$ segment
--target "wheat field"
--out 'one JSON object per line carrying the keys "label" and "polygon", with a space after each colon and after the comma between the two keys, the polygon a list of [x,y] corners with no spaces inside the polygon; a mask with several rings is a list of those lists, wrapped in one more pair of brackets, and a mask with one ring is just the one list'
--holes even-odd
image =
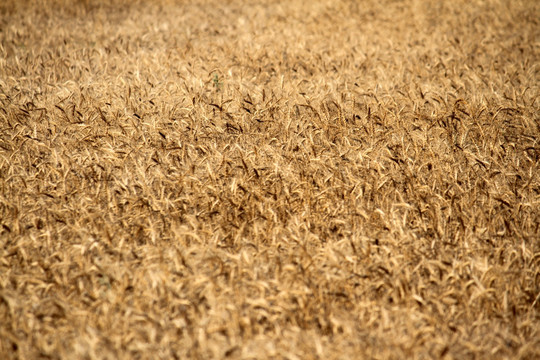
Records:
{"label": "wheat field", "polygon": [[532,0],[291,1],[7,0],[0,2],[0,359],[539,359],[540,347],[540,3]]}

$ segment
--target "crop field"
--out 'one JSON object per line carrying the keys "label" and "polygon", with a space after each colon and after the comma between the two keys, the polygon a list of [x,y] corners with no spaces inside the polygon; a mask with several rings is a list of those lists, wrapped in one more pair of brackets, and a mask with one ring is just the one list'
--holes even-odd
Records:
{"label": "crop field", "polygon": [[540,359],[540,2],[519,0],[301,1],[2,0],[0,4],[0,359]]}

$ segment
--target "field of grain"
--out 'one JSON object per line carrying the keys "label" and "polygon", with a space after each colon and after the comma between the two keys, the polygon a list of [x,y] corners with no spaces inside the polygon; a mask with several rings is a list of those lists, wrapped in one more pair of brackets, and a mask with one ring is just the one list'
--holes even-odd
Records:
{"label": "field of grain", "polygon": [[7,0],[0,2],[0,359],[507,359],[540,358],[540,3],[532,0],[291,1]]}

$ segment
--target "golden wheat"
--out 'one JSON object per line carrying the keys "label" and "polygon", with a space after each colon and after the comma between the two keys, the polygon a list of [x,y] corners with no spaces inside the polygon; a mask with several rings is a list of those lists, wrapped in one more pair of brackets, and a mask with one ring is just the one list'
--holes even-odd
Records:
{"label": "golden wheat", "polygon": [[0,355],[1,359],[141,359],[168,358],[193,359],[514,358],[540,358],[540,7],[536,1],[276,1],[127,1],[7,0],[0,4]]}

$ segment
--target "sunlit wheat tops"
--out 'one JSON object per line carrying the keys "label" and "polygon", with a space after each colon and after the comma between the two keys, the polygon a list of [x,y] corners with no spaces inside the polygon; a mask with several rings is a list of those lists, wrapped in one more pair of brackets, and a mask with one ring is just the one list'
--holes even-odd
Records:
{"label": "sunlit wheat tops", "polygon": [[0,359],[540,359],[540,93],[539,2],[530,1],[294,1],[127,1],[7,0],[0,2]]}

